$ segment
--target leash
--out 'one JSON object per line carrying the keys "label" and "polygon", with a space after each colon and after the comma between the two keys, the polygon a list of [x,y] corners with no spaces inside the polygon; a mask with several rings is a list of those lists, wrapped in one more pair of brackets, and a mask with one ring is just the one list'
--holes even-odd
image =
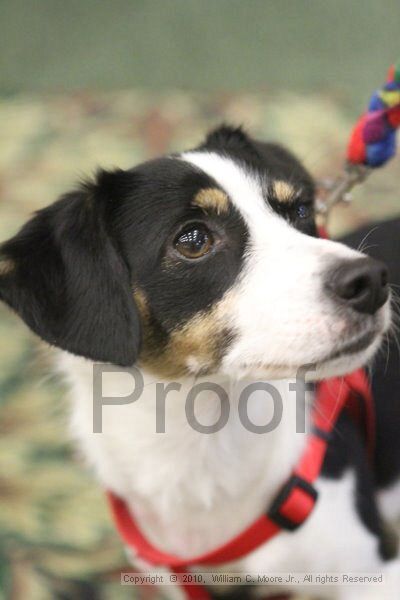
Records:
{"label": "leash", "polygon": [[[189,558],[184,558],[161,551],[146,538],[125,502],[111,491],[106,492],[117,529],[126,546],[132,550],[134,554],[153,566],[166,567],[179,576],[187,572],[188,567],[205,565],[209,566],[222,564],[237,560],[248,554],[277,535],[281,531],[294,531],[300,527],[312,513],[318,497],[318,493],[314,485],[321,471],[331,434],[342,410],[348,405],[362,397],[372,399],[368,380],[363,370],[359,370],[343,378],[334,378],[321,382],[317,387],[317,392],[312,414],[313,427],[299,461],[267,510],[242,532],[219,547],[209,552]],[[189,585],[181,581],[181,587],[185,592],[188,600],[211,600],[206,588],[197,584]]]}

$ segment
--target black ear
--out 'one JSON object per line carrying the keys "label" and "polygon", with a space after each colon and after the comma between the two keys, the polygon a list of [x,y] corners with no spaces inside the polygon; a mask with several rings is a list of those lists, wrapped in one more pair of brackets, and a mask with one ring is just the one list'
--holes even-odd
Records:
{"label": "black ear", "polygon": [[96,361],[110,362],[123,366],[131,366],[136,360],[140,343],[140,327],[138,313],[133,299],[128,269],[118,251],[110,229],[110,199],[106,197],[111,186],[104,183],[111,178],[118,178],[120,172],[110,173],[101,172],[95,183],[85,184],[78,191],[68,194],[52,205],[38,212],[22,229],[18,234],[0,247],[0,298],[16,311],[33,331],[50,344]]}

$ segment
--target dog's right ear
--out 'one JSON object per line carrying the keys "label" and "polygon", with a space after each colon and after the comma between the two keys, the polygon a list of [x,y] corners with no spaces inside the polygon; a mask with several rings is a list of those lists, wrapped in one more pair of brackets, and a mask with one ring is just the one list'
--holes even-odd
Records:
{"label": "dog's right ear", "polygon": [[110,228],[109,219],[112,193],[119,190],[125,174],[121,170],[110,173],[100,172],[95,182],[83,185],[80,189],[65,196],[54,204],[38,212],[22,229],[16,236],[0,246],[0,298],[19,314],[29,327],[45,341],[70,352],[97,361],[109,362],[123,366],[132,366],[137,357],[140,343],[140,329],[139,318],[132,293],[128,268],[118,250]]}

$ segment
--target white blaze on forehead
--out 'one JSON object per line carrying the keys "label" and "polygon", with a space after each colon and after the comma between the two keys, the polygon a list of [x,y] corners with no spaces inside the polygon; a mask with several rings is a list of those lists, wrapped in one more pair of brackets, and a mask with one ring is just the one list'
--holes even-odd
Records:
{"label": "white blaze on forehead", "polygon": [[324,291],[326,269],[336,260],[359,258],[359,254],[335,242],[314,238],[301,233],[273,211],[263,194],[266,182],[258,179],[257,174],[231,159],[211,152],[191,152],[182,154],[182,159],[195,166],[213,178],[227,194],[234,207],[239,211],[248,228],[251,240],[240,276],[231,292],[229,309],[225,315],[236,331],[236,337],[223,359],[222,368],[225,372],[250,374],[258,369],[272,377],[294,375],[298,365],[320,361],[337,348],[343,334],[335,330],[338,318],[336,308]]}
{"label": "white blaze on forehead", "polygon": [[255,175],[231,159],[212,152],[188,152],[181,155],[182,159],[197,167],[215,180],[228,195],[232,203],[239,211],[249,226],[253,236],[265,238],[266,232],[266,216],[271,223],[271,216],[274,227],[280,222],[284,228],[289,228],[284,220],[279,218],[266,203],[262,191],[261,183]]}

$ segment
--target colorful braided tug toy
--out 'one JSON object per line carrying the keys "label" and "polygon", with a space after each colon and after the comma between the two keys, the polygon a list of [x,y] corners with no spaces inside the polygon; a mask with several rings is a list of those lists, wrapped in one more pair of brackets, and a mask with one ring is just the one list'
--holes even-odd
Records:
{"label": "colorful braided tug toy", "polygon": [[327,213],[331,207],[339,201],[348,199],[348,194],[355,185],[363,181],[373,170],[386,164],[396,153],[396,131],[400,124],[400,60],[396,65],[392,65],[388,71],[387,80],[383,87],[374,92],[370,100],[368,109],[358,120],[351,133],[347,149],[346,163],[343,175],[329,188],[330,192],[327,198],[320,202],[318,208],[320,213]]}

